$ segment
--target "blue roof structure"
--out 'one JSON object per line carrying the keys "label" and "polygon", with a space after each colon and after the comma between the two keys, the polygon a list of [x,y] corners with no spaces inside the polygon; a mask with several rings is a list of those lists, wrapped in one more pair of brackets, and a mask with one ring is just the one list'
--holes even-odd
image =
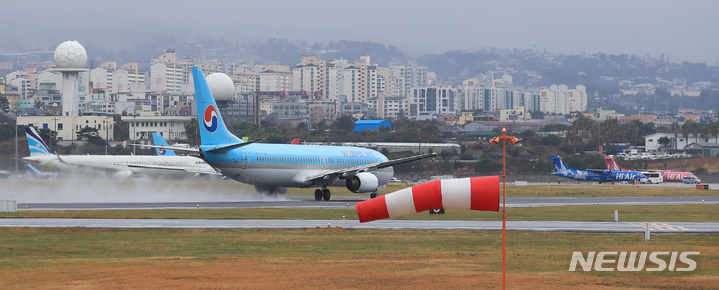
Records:
{"label": "blue roof structure", "polygon": [[357,120],[359,121],[355,121],[355,127],[352,132],[359,132],[365,130],[379,130],[380,126],[385,126],[391,129],[391,124],[389,121],[383,120]]}

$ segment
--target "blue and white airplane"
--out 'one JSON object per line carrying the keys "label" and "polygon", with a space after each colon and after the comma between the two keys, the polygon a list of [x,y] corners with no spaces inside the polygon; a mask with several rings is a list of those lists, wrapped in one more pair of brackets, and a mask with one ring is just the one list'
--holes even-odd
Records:
{"label": "blue and white airplane", "polygon": [[622,181],[634,181],[641,182],[646,181],[647,177],[640,172],[636,171],[615,171],[603,169],[595,169],[579,170],[571,168],[564,164],[558,155],[551,156],[554,166],[554,170],[553,175],[576,180],[580,180],[595,181],[600,183]]}
{"label": "blue and white airplane", "polygon": [[216,170],[199,158],[191,156],[177,156],[173,153],[167,156],[160,154],[156,156],[128,155],[59,155],[53,154],[37,132],[33,127],[25,127],[30,156],[22,158],[22,162],[43,166],[50,166],[64,172],[75,172],[84,170],[91,172],[104,171],[117,178],[127,178],[137,173],[150,175],[171,176],[182,178],[190,174],[196,175],[220,175]]}
{"label": "blue and white airplane", "polygon": [[227,177],[240,182],[253,185],[258,192],[273,195],[284,193],[288,187],[300,188],[321,187],[315,191],[315,200],[330,200],[331,196],[328,186],[345,186],[351,191],[357,193],[371,192],[371,197],[377,197],[376,191],[383,189],[393,176],[393,165],[434,157],[436,153],[413,156],[394,160],[390,160],[378,151],[356,147],[311,145],[269,144],[255,143],[260,140],[244,141],[234,135],[227,129],[208,86],[202,71],[198,66],[193,66],[193,76],[201,139],[201,144],[198,149],[194,149],[166,146],[147,146],[180,151],[198,152],[200,157]]}

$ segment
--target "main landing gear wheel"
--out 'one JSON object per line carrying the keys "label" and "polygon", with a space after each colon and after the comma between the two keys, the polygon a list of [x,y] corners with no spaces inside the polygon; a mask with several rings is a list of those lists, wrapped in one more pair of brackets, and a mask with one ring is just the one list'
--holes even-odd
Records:
{"label": "main landing gear wheel", "polygon": [[322,197],[325,201],[329,201],[331,197],[331,193],[329,189],[324,189],[320,192],[322,192]]}
{"label": "main landing gear wheel", "polygon": [[378,193],[374,192],[370,194],[370,197],[373,199],[378,197]]}
{"label": "main landing gear wheel", "polygon": [[319,201],[322,200],[323,196],[322,190],[318,189],[316,189],[315,192],[315,200]]}

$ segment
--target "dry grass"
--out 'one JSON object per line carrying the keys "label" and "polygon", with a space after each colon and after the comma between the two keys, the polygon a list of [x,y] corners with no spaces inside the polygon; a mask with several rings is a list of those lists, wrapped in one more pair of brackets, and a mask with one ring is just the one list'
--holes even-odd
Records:
{"label": "dry grass", "polygon": [[[469,288],[498,288],[501,284],[501,233],[465,231],[386,231],[330,229],[321,228],[295,231],[271,230],[102,230],[78,229],[0,229],[0,284],[6,289],[109,288],[432,288],[464,289]],[[644,242],[641,235],[545,233],[508,233],[508,288],[685,288],[719,288],[719,251],[716,235],[655,235],[651,242]],[[695,272],[567,272],[572,251],[700,251]]]}

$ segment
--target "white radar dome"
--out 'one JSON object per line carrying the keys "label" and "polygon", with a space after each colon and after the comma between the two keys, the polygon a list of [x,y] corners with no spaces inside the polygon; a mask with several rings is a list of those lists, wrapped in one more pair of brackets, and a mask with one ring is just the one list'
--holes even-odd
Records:
{"label": "white radar dome", "polygon": [[54,53],[54,60],[57,68],[83,68],[86,66],[87,58],[87,53],[85,49],[79,42],[72,40],[61,43],[57,48]]}
{"label": "white radar dome", "polygon": [[227,101],[232,100],[235,94],[235,88],[234,83],[231,78],[227,75],[223,73],[213,73],[205,77],[210,90],[215,99],[221,101]]}

